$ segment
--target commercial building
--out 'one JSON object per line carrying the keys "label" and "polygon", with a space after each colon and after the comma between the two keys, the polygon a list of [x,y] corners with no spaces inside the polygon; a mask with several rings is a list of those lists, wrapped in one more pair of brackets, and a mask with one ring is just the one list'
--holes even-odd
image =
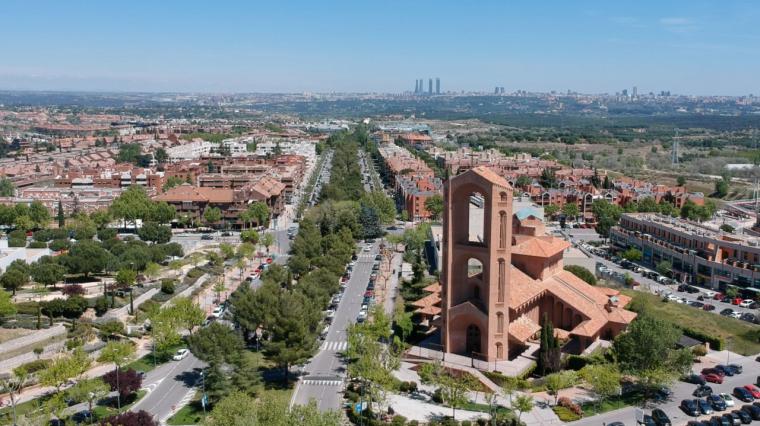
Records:
{"label": "commercial building", "polygon": [[642,251],[644,264],[654,267],[663,260],[672,263],[673,278],[680,282],[686,282],[717,290],[723,291],[729,286],[737,287],[749,295],[760,293],[760,238],[744,235],[729,234],[688,220],[650,213],[629,213],[622,216],[618,226],[612,228],[610,234],[610,242],[622,249],[633,247]]}
{"label": "commercial building", "polygon": [[434,314],[439,309],[441,319],[431,321],[440,325],[442,344],[444,351],[497,363],[521,354],[536,337],[545,317],[552,322],[559,337],[566,342],[566,348],[574,348],[578,353],[600,339],[611,339],[623,330],[637,315],[624,309],[630,299],[613,289],[589,285],[563,268],[563,253],[569,246],[568,242],[545,234],[543,222],[533,215],[517,217],[513,214],[513,189],[506,180],[485,167],[477,167],[450,179],[444,185],[443,250],[441,284],[440,289],[430,287],[430,295],[418,302],[421,315]]}

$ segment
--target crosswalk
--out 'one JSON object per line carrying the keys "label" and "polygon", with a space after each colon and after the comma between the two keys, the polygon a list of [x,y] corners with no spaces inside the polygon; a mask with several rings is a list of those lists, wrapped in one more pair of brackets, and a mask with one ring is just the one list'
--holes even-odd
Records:
{"label": "crosswalk", "polygon": [[343,382],[340,380],[317,380],[307,379],[302,381],[303,386],[304,385],[321,386],[341,386]]}
{"label": "crosswalk", "polygon": [[347,341],[324,341],[320,348],[321,351],[335,351],[339,352],[347,349]]}

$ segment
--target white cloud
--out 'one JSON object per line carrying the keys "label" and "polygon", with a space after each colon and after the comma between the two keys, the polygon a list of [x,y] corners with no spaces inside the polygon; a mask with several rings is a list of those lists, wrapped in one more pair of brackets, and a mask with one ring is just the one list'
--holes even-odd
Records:
{"label": "white cloud", "polygon": [[689,33],[694,31],[698,28],[695,21],[693,19],[686,17],[666,17],[658,19],[660,24],[665,30],[675,33]]}

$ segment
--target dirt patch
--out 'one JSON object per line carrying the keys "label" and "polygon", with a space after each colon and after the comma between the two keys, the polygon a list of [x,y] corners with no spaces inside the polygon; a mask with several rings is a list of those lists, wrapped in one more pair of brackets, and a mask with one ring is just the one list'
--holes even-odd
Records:
{"label": "dirt patch", "polygon": [[0,328],[0,344],[10,340],[30,334],[34,332],[34,330],[24,329],[21,328],[13,329]]}

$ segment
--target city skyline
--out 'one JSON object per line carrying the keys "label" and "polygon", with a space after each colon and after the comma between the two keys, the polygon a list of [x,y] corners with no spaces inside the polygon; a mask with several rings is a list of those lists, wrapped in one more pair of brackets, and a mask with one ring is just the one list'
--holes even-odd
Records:
{"label": "city skyline", "polygon": [[[488,2],[467,10],[452,2],[391,3],[387,6],[334,2],[328,7],[304,3],[251,5],[231,1],[223,7],[209,8],[199,2],[155,5],[136,1],[128,10],[104,4],[42,2],[5,2],[0,10],[9,20],[0,30],[0,37],[8,41],[0,65],[0,90],[140,91],[153,92],[261,92],[284,93],[318,92],[391,93],[411,92],[410,81],[417,75],[438,77],[444,82],[441,92],[477,91],[490,92],[494,86],[504,86],[506,91],[610,93],[637,86],[640,93],[667,91],[693,95],[742,95],[758,93],[756,79],[759,30],[752,25],[760,15],[760,7],[750,2],[670,2],[664,5],[648,1],[626,6],[590,1],[578,4],[506,5]],[[419,29],[424,15],[425,31]]]}

